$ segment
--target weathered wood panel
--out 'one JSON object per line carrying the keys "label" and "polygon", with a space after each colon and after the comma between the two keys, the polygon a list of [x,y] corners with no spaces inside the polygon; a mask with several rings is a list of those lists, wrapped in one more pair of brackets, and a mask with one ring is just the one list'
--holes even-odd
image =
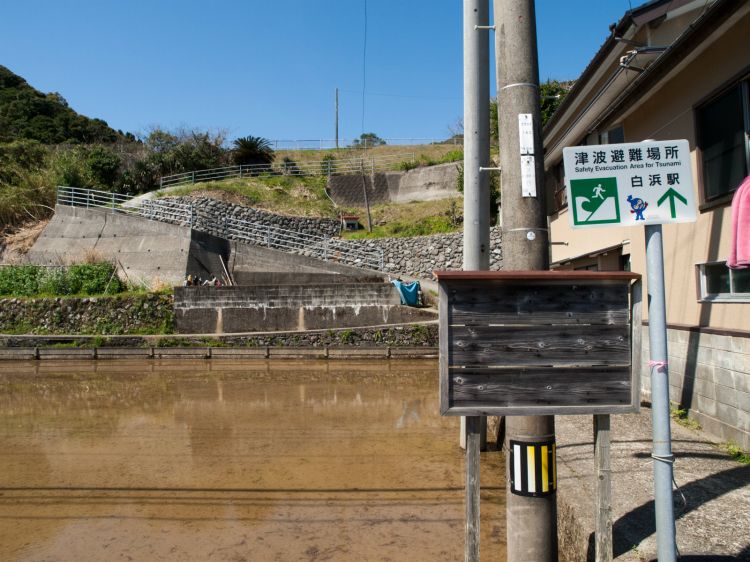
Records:
{"label": "weathered wood panel", "polygon": [[599,365],[626,364],[630,362],[630,326],[623,323],[610,325],[512,326],[451,326],[452,337],[449,343],[449,366],[540,365],[580,365],[584,364]]}
{"label": "weathered wood panel", "polygon": [[607,405],[627,406],[631,401],[631,383],[629,366],[587,369],[535,368],[523,371],[483,369],[479,370],[451,369],[449,375],[449,407],[467,408],[510,407],[602,406]]}
{"label": "weathered wood panel", "polygon": [[481,325],[494,324],[622,324],[629,322],[628,286],[623,284],[601,284],[561,285],[557,284],[525,285],[513,284],[497,281],[453,281],[448,285],[442,281],[441,285],[447,294],[452,315],[451,324]]}

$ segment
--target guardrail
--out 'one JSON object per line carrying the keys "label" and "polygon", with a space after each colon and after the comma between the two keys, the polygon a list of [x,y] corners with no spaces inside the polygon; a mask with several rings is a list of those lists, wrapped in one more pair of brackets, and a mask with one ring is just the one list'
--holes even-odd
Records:
{"label": "guardrail", "polygon": [[292,253],[338,263],[377,270],[382,270],[384,265],[384,255],[382,249],[368,250],[351,246],[347,242],[337,238],[325,237],[242,220],[227,216],[224,220],[224,229],[227,238],[231,238],[274,249],[279,249]]}
{"label": "guardrail", "polygon": [[192,226],[194,216],[192,205],[168,200],[147,200],[142,202],[140,206],[130,205],[131,197],[111,192],[74,187],[60,186],[57,189],[57,204],[67,206],[104,209],[113,213],[121,213],[141,216],[148,219],[177,224],[184,226]]}
{"label": "guardrail", "polygon": [[[243,220],[226,216],[223,220],[223,237],[244,242],[337,263],[382,271],[384,264],[384,255],[381,249],[366,250],[352,245],[341,239],[316,235]],[[200,229],[201,224],[196,224],[197,217],[193,205],[178,202],[167,199],[145,200],[137,206],[129,205],[130,197],[109,192],[80,188],[59,186],[57,190],[57,205],[103,209],[112,213],[121,213],[139,216],[147,219]]]}
{"label": "guardrail", "polygon": [[443,138],[421,137],[403,138],[388,138],[375,140],[354,138],[348,139],[274,139],[269,141],[275,150],[324,150],[347,149],[368,149],[385,144],[389,146],[443,145],[456,146],[463,146],[463,137]]}
{"label": "guardrail", "polygon": [[275,164],[237,165],[203,170],[199,170],[166,176],[160,178],[160,188],[238,177],[239,178],[266,175],[310,176],[324,176],[365,173],[369,174],[390,169],[395,165],[405,162],[413,163],[415,159],[415,153],[397,155],[387,155],[370,158],[350,158],[332,159],[309,162],[282,162]]}

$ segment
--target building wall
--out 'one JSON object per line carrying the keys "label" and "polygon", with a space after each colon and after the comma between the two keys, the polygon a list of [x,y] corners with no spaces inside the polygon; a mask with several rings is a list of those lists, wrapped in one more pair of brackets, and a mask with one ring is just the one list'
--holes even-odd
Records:
{"label": "building wall", "polygon": [[[694,113],[694,106],[750,67],[750,51],[745,51],[744,56],[738,56],[737,45],[744,44],[750,35],[750,14],[746,14],[708,49],[676,76],[663,85],[621,120],[614,120],[610,125],[622,123],[627,143],[648,139],[688,139],[692,150],[695,195],[698,202],[702,191],[702,179],[699,174]],[[726,259],[730,244],[731,207],[727,204],[699,212],[697,223],[664,225],[665,280],[667,292],[667,322],[673,324],[750,331],[750,314],[741,313],[748,304],[699,302],[695,264]],[[552,247],[552,263],[591,253],[628,241],[623,247],[631,256],[632,270],[645,274],[645,237],[643,228],[572,229],[569,225],[568,209],[551,216],[552,242],[567,242],[568,246],[556,245]]]}
{"label": "building wall", "polygon": [[[725,260],[729,252],[731,215],[730,203],[726,202],[699,210],[696,223],[664,225],[663,230],[667,308],[670,399],[679,404],[710,433],[725,441],[733,441],[750,451],[750,303],[700,302],[696,264]],[[626,143],[648,139],[687,139],[691,147],[696,202],[701,203],[703,188],[696,145],[695,107],[750,69],[750,51],[745,47],[750,36],[750,9],[745,6],[708,41],[695,47],[697,55],[690,63],[678,66],[676,74],[658,84],[624,114],[615,116],[600,125],[600,132],[622,124]],[[569,243],[552,246],[552,262],[571,269],[592,261],[592,253],[600,268],[611,263],[608,256],[596,255],[604,249],[621,245],[620,253],[630,255],[632,271],[645,275],[645,230],[641,228],[572,229],[569,224],[570,219],[567,208],[549,216],[552,241]],[[643,398],[650,399],[650,375],[648,367],[648,327],[644,326],[644,348],[641,369]],[[651,30],[651,44],[664,44],[664,31]],[[545,162],[548,171],[560,160]],[[567,139],[567,145],[573,145],[584,139]],[[575,112],[567,120],[576,120]]]}

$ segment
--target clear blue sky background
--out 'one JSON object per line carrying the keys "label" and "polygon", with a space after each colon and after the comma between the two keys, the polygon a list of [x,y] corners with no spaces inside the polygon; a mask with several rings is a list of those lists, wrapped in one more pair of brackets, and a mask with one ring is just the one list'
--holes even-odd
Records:
{"label": "clear blue sky background", "polygon": [[[173,128],[181,126],[227,130],[231,138],[251,134],[273,139],[332,139],[334,134],[334,89],[340,87],[340,137],[351,138],[361,134],[365,0],[228,0],[218,1],[178,0],[0,0],[0,62],[42,91],[59,91],[74,109],[86,115],[103,119],[115,128],[142,134],[154,126]],[[462,0],[368,0],[367,5],[367,42],[364,129],[385,138],[448,137],[450,127],[462,114]],[[608,35],[608,25],[620,19],[631,4],[628,0],[536,0],[541,79],[576,79]],[[491,80],[494,95],[494,67]]]}

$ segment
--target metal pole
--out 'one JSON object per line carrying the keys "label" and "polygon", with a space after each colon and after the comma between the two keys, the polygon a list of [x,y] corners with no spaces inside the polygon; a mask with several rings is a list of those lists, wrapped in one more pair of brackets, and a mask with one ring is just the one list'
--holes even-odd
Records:
{"label": "metal pole", "polygon": [[[508,270],[547,270],[549,266],[549,247],[543,185],[543,157],[538,84],[539,86],[534,0],[495,0],[497,88],[500,166],[502,171],[502,196],[501,201],[503,253],[503,269]],[[507,557],[514,562],[557,562],[557,557],[556,494],[534,497],[516,495],[510,488],[508,477],[506,506],[507,532]],[[511,440],[528,443],[554,442],[554,416],[508,416],[506,420],[506,444]],[[519,115],[532,115],[533,152],[522,157],[519,135]],[[524,161],[532,173],[526,176],[524,197],[522,167]],[[511,465],[509,454],[506,458],[506,472]]]}
{"label": "metal pole", "polygon": [[339,147],[339,90],[340,89],[336,88],[335,93],[335,148],[338,149]]}
{"label": "metal pole", "polygon": [[465,132],[464,169],[464,215],[463,270],[489,270],[489,221],[490,217],[489,200],[489,177],[486,173],[480,172],[479,167],[488,167],[489,159],[489,38],[487,31],[474,29],[476,25],[487,25],[489,17],[489,9],[488,0],[464,0],[464,128]]}
{"label": "metal pole", "polygon": [[654,476],[657,553],[659,562],[674,562],[676,558],[676,543],[672,488],[674,459],[671,448],[671,440],[669,406],[669,385],[668,380],[666,316],[663,258],[662,229],[661,225],[649,225],[645,227],[647,264],[649,339],[651,382]]}
{"label": "metal pole", "polygon": [[[487,25],[489,18],[489,0],[463,0],[463,42],[464,122],[466,138],[463,163],[464,191],[463,270],[489,270],[489,203],[489,178],[479,170],[489,163],[489,39],[487,31],[478,30],[477,26]],[[480,472],[479,451],[486,446],[486,417],[461,417],[460,445],[466,449],[466,494],[465,561],[478,561],[480,554]]]}

